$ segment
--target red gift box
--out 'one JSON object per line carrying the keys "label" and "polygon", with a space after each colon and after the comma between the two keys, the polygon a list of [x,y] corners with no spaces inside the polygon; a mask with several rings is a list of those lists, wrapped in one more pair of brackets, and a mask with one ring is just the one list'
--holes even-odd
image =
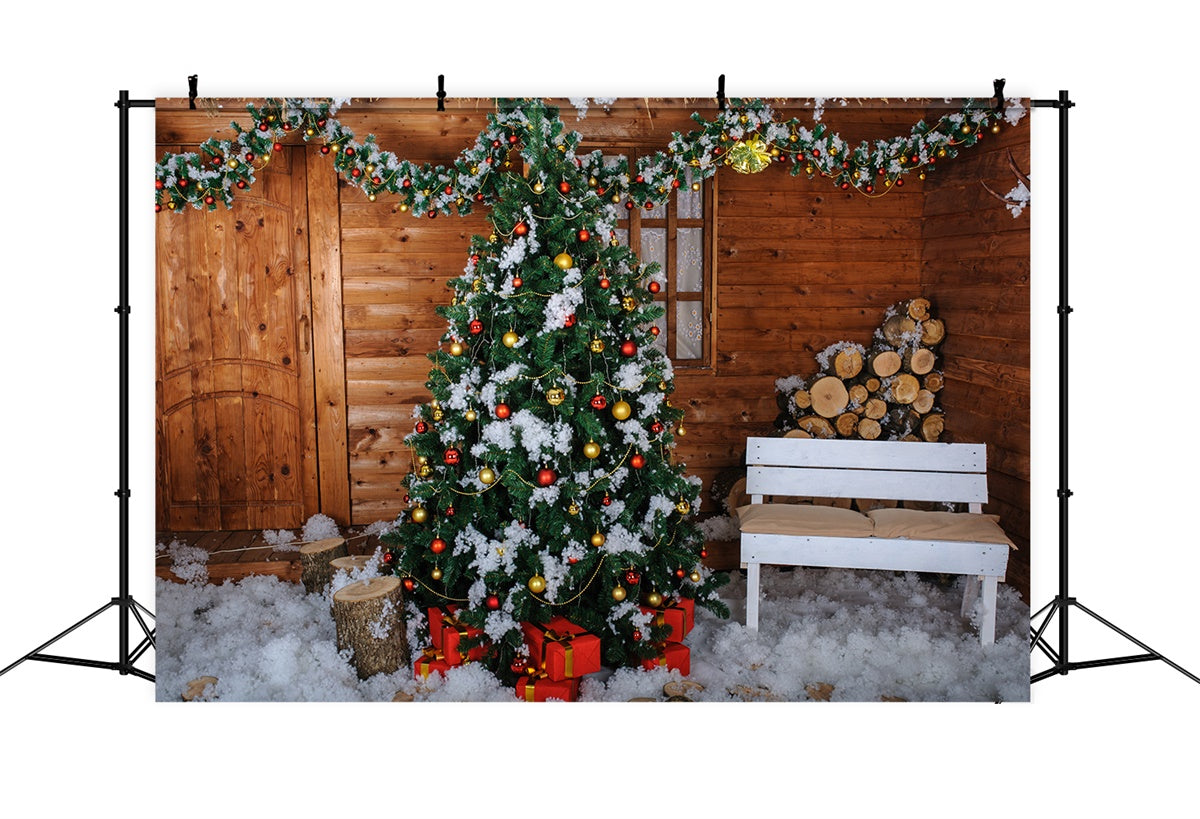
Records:
{"label": "red gift box", "polygon": [[425,679],[435,672],[444,675],[447,670],[452,667],[441,652],[433,648],[427,648],[422,651],[422,656],[414,662],[414,674],[416,679]]}
{"label": "red gift box", "polygon": [[652,617],[652,625],[670,627],[670,632],[665,639],[670,642],[681,642],[692,629],[694,625],[695,615],[695,601],[689,598],[680,597],[666,601],[658,608],[641,607],[642,612]]}
{"label": "red gift box", "polygon": [[515,688],[516,694],[519,699],[529,702],[543,702],[549,699],[557,699],[573,703],[578,697],[579,679],[553,680],[543,674],[539,673],[531,676],[523,676],[518,679]]}
{"label": "red gift box", "polygon": [[599,638],[560,616],[553,618],[545,625],[522,622],[522,629],[533,663],[554,682],[578,677],[601,670],[601,648]]}
{"label": "red gift box", "polygon": [[687,676],[690,672],[690,649],[685,645],[678,643],[664,643],[657,646],[658,652],[656,657],[642,660],[641,666],[648,671],[663,666],[669,669],[680,671],[682,675]]}
{"label": "red gift box", "polygon": [[486,652],[487,646],[481,643],[467,650],[461,649],[460,644],[468,638],[477,639],[483,635],[483,631],[460,623],[454,614],[457,609],[453,606],[428,608],[430,635],[435,648],[443,653],[447,662],[452,665],[459,665],[466,661],[477,661],[483,658]]}

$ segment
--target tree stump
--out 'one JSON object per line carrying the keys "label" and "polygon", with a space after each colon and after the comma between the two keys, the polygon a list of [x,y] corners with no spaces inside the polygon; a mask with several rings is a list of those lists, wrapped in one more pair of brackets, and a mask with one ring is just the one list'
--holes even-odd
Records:
{"label": "tree stump", "polygon": [[921,389],[920,383],[913,375],[906,373],[901,373],[894,378],[890,389],[892,400],[899,404],[910,404],[914,402]]}
{"label": "tree stump", "polygon": [[312,542],[302,545],[299,551],[302,570],[302,581],[307,593],[322,592],[333,576],[335,570],[331,565],[331,560],[348,555],[345,538],[331,538]]}
{"label": "tree stump", "polygon": [[835,422],[836,429],[840,437],[852,437],[857,429],[859,422],[858,416],[851,412],[847,412],[838,416]]}
{"label": "tree stump", "polygon": [[354,555],[334,558],[330,561],[330,565],[335,572],[339,570],[349,572],[363,569],[368,565],[372,559],[372,555]]}
{"label": "tree stump", "polygon": [[333,595],[332,612],[336,627],[338,650],[351,649],[353,653],[352,661],[360,679],[366,679],[376,674],[395,672],[408,662],[408,648],[403,613],[402,585],[399,578],[389,576],[355,582],[340,589]]}
{"label": "tree stump", "polygon": [[883,419],[886,415],[888,410],[887,403],[883,400],[879,398],[870,398],[864,405],[864,414],[868,419],[872,419],[877,421]]}
{"label": "tree stump", "polygon": [[926,416],[921,424],[921,436],[924,441],[929,442],[937,442],[944,430],[944,416],[939,413],[934,413]]}
{"label": "tree stump", "polygon": [[868,400],[870,394],[866,386],[859,384],[852,384],[848,390],[849,398],[851,403],[857,405],[861,405]]}
{"label": "tree stump", "polygon": [[939,392],[943,388],[945,380],[944,374],[935,370],[926,375],[923,382],[924,388],[929,391],[935,393]]}
{"label": "tree stump", "polygon": [[935,394],[925,389],[921,389],[912,403],[912,408],[917,412],[921,414],[926,414],[932,409],[936,398]]}

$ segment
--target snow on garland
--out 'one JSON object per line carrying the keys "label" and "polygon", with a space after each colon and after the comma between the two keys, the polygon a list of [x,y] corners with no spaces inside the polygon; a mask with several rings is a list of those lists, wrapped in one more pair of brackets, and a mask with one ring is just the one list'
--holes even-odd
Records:
{"label": "snow on garland", "polygon": [[[998,131],[1002,120],[1014,126],[1026,112],[1020,101],[1008,99],[1003,110],[979,106],[972,100],[929,125],[919,120],[908,135],[852,145],[818,121],[812,130],[795,118],[777,122],[773,109],[762,100],[730,100],[730,106],[708,121],[697,112],[691,116],[701,128],[684,135],[675,131],[666,150],[641,156],[632,175],[625,157],[607,165],[599,151],[576,156],[581,134],[565,129],[557,111],[538,100],[499,100],[497,113],[489,114],[489,127],[449,166],[417,165],[379,148],[372,133],[360,140],[334,116],[347,100],[269,99],[263,107],[247,106],[253,124],[249,130],[232,121],[234,140],[208,139],[197,153],[166,154],[156,165],[155,211],[178,211],[184,206],[213,210],[218,201],[229,207],[237,192],[251,187],[259,170],[295,131],[306,141],[318,140],[342,177],[374,200],[383,193],[401,197],[400,209],[427,216],[470,213],[475,204],[492,204],[499,194],[495,173],[510,164],[509,151],[518,150],[530,163],[550,145],[589,175],[589,190],[575,195],[604,197],[629,209],[658,207],[682,184],[698,185],[724,163],[743,173],[759,172],[773,162],[792,162],[791,174],[826,177],[843,189],[877,197],[902,184],[906,173],[925,174],[940,158],[956,156],[958,148],[974,146],[985,130]],[[541,188],[547,181],[530,179],[530,184]]]}

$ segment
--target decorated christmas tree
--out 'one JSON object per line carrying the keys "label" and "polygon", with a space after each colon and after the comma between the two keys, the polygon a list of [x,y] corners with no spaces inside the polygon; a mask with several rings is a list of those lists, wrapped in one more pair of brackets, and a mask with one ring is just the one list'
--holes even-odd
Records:
{"label": "decorated christmas tree", "polygon": [[521,159],[508,170],[490,169],[492,235],[473,237],[464,273],[448,283],[454,294],[437,312],[448,321],[441,348],[430,354],[429,403],[418,407],[414,430],[407,439],[415,460],[406,482],[411,506],[388,537],[387,560],[420,606],[456,606],[460,622],[482,630],[490,646],[483,662],[505,677],[524,666],[521,622],[544,623],[559,615],[601,638],[606,663],[625,666],[651,656],[667,630],[645,611],[673,598],[688,598],[724,617],[729,613],[714,593],[728,578],[702,567],[703,538],[694,523],[700,482],[671,458],[683,411],[671,405],[672,363],[656,342],[655,320],[664,313],[653,297],[666,283],[656,264],[644,266],[615,236],[624,166],[606,167],[599,152],[577,157],[578,133],[567,131],[553,108],[526,102],[492,116],[477,145],[485,151],[481,164],[493,164],[493,149],[504,146]]}

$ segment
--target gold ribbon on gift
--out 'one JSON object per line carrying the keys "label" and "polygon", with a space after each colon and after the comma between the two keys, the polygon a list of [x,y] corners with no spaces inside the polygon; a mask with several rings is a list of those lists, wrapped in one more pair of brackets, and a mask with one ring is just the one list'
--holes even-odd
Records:
{"label": "gold ribbon on gift", "polygon": [[570,642],[577,636],[568,632],[561,633],[547,627],[540,627],[543,633],[542,654],[540,669],[545,671],[549,643],[556,643],[564,646],[565,662],[564,673],[567,678],[572,678],[574,674],[573,663],[573,648]]}
{"label": "gold ribbon on gift", "polygon": [[428,678],[433,671],[432,664],[436,661],[445,661],[444,653],[434,648],[425,648],[422,653],[422,658],[419,662],[419,670],[423,678]]}
{"label": "gold ribbon on gift", "polygon": [[548,678],[545,673],[530,674],[526,677],[525,692],[525,701],[530,702],[535,702],[535,687],[537,682]]}

